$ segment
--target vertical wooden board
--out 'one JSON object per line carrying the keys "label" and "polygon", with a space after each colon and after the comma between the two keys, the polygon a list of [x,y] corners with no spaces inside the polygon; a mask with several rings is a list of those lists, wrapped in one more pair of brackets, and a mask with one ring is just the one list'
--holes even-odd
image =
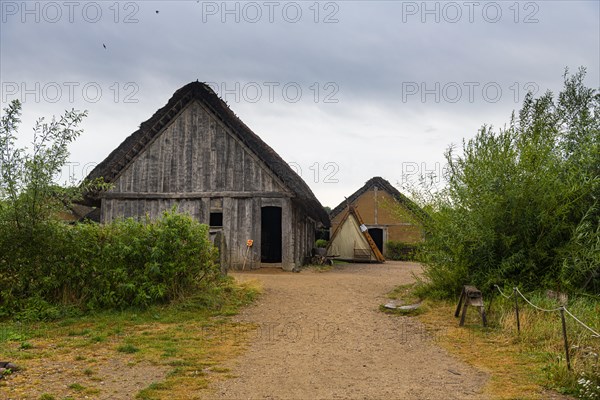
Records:
{"label": "vertical wooden board", "polygon": [[111,210],[111,200],[107,199],[101,199],[100,218],[100,222],[103,223],[107,223],[111,221],[111,214],[110,216]]}
{"label": "vertical wooden board", "polygon": [[241,146],[236,143],[234,150],[234,154],[233,177],[233,186],[232,190],[237,191],[241,191],[243,188],[243,164],[244,152]]}
{"label": "vertical wooden board", "polygon": [[196,127],[192,133],[192,140],[193,144],[192,151],[192,161],[193,165],[192,172],[192,191],[197,192],[201,191],[203,187],[202,184],[202,156],[201,152],[202,148],[202,143],[204,139],[204,133],[207,128],[207,115],[200,107],[196,107]]}
{"label": "vertical wooden board", "polygon": [[175,138],[172,132],[173,130],[173,125],[171,125],[169,130],[164,134],[165,140],[162,150],[165,158],[163,163],[161,166],[162,171],[163,191],[166,192],[171,192],[175,191],[176,182],[173,178],[174,146]]}
{"label": "vertical wooden board", "polygon": [[282,267],[287,270],[291,270],[294,266],[293,250],[294,240],[294,231],[292,227],[291,203],[290,199],[286,198],[282,200]]}
{"label": "vertical wooden board", "polygon": [[167,188],[164,186],[165,176],[165,166],[169,161],[169,155],[167,150],[170,146],[170,140],[164,130],[154,144],[157,146],[158,157],[157,164],[158,184],[157,191],[159,193],[165,192]]}
{"label": "vertical wooden board", "polygon": [[250,229],[248,217],[251,209],[251,202],[249,198],[238,199],[239,208],[238,209],[238,227],[240,234],[240,246],[243,246],[250,237]]}
{"label": "vertical wooden board", "polygon": [[138,164],[139,169],[138,176],[138,180],[134,184],[134,192],[147,192],[147,157],[145,152],[139,156],[135,162]]}
{"label": "vertical wooden board", "polygon": [[226,163],[227,155],[226,135],[221,126],[217,130],[217,134],[214,139],[213,146],[211,150],[211,158],[214,157],[213,169],[215,176],[215,184],[214,186],[215,190],[226,190],[225,182],[227,178],[225,174]]}
{"label": "vertical wooden board", "polygon": [[181,127],[178,131],[177,134],[179,145],[176,152],[178,161],[177,162],[178,166],[176,171],[174,171],[177,179],[177,192],[181,193],[186,191],[185,186],[187,171],[187,162],[186,151],[188,144],[185,139],[188,135],[190,123],[190,119],[189,106],[181,117]]}
{"label": "vertical wooden board", "polygon": [[127,192],[128,190],[127,186],[128,182],[127,175],[127,171],[123,171],[125,172],[122,172],[118,179],[119,181],[119,191],[122,192]]}
{"label": "vertical wooden board", "polygon": [[217,128],[217,122],[214,117],[210,115],[208,126],[208,131],[202,147],[204,158],[203,168],[204,180],[203,178],[205,190],[215,190],[214,180],[215,180],[213,171],[214,163],[213,157],[214,157],[212,148],[213,142],[215,139]]}
{"label": "vertical wooden board", "polygon": [[147,159],[147,187],[145,191],[155,193],[159,192],[159,178],[158,174],[159,166],[158,168],[159,158],[159,146],[157,146],[155,141],[146,151]]}
{"label": "vertical wooden board", "polygon": [[253,248],[254,260],[259,264],[261,260],[261,211],[261,199],[257,197],[252,199],[253,206],[252,207],[252,221],[251,219],[252,227],[252,231],[254,243],[253,244]]}
{"label": "vertical wooden board", "polygon": [[152,200],[145,200],[143,203],[143,213],[144,219],[149,218],[151,218],[151,206]]}
{"label": "vertical wooden board", "polygon": [[186,214],[192,218],[194,218],[195,208],[195,203],[198,201],[194,200],[184,200],[182,206],[185,211]]}
{"label": "vertical wooden board", "polygon": [[132,200],[132,212],[134,216],[135,219],[139,221],[143,221],[144,219],[144,215],[143,211],[144,205],[144,199],[135,199],[137,200]]}
{"label": "vertical wooden board", "polygon": [[192,192],[197,191],[195,186],[196,184],[195,180],[196,172],[197,167],[195,157],[196,152],[195,150],[196,142],[197,142],[196,138],[199,127],[199,114],[198,105],[195,101],[190,108],[191,117],[190,115],[190,123],[188,135],[189,144],[189,148],[187,149],[188,165],[188,174],[187,191]]}
{"label": "vertical wooden board", "polygon": [[124,209],[125,205],[123,201],[116,199],[118,200],[114,200],[114,219],[123,219],[125,215],[125,211]]}
{"label": "vertical wooden board", "polygon": [[244,261],[249,268],[249,263],[251,262],[250,253],[246,244],[248,239],[252,239],[251,227],[252,199],[250,198],[239,199],[240,209],[239,207],[238,221],[238,225],[240,233],[239,239],[239,243],[240,253],[242,260],[242,264]]}
{"label": "vertical wooden board", "polygon": [[244,163],[243,178],[244,182],[243,185],[243,189],[247,191],[257,191],[256,185],[256,181],[254,179],[254,170],[255,164],[247,152],[244,156]]}
{"label": "vertical wooden board", "polygon": [[190,107],[187,124],[186,128],[183,133],[184,137],[184,141],[182,150],[183,160],[183,168],[182,166],[183,179],[181,191],[186,192],[192,192],[192,150],[193,146],[192,135],[196,127],[196,111],[195,107]]}
{"label": "vertical wooden board", "polygon": [[233,186],[234,178],[234,172],[233,165],[235,161],[234,158],[233,149],[236,144],[235,141],[230,134],[225,134],[224,137],[225,144],[224,155],[225,153],[224,168],[223,174],[225,177],[225,186],[228,190],[232,190]]}
{"label": "vertical wooden board", "polygon": [[122,179],[122,175],[121,175],[113,181],[114,189],[111,189],[111,192],[124,192],[125,190],[125,186],[124,179]]}
{"label": "vertical wooden board", "polygon": [[271,191],[274,189],[271,185],[271,178],[269,174],[261,168],[260,172],[261,178],[262,189],[266,191]]}
{"label": "vertical wooden board", "polygon": [[178,213],[183,214],[187,214],[188,212],[187,208],[188,204],[188,202],[186,199],[182,199],[177,201],[178,209]]}
{"label": "vertical wooden board", "polygon": [[127,192],[134,192],[136,187],[136,182],[138,178],[138,174],[140,165],[136,162],[135,161],[131,163],[128,165],[126,173],[128,184]]}
{"label": "vertical wooden board", "polygon": [[121,202],[118,200],[111,200],[112,206],[112,220],[122,219],[122,211]]}
{"label": "vertical wooden board", "polygon": [[297,240],[294,241],[293,250],[293,258],[295,262],[300,251],[299,249],[302,244],[302,238],[301,234],[302,228],[300,222],[298,221],[297,208],[292,201],[292,229]]}
{"label": "vertical wooden board", "polygon": [[156,220],[158,216],[158,200],[154,199],[155,200],[151,200],[150,209],[150,216],[152,220]]}
{"label": "vertical wooden board", "polygon": [[199,220],[200,222],[208,225],[210,221],[209,222],[210,205],[209,207],[210,202],[210,198],[205,198],[204,196],[201,200],[199,213],[200,211]]}
{"label": "vertical wooden board", "polygon": [[202,199],[198,199],[194,200],[194,219],[199,222],[202,223]]}
{"label": "vertical wooden board", "polygon": [[159,202],[159,213],[158,218],[160,218],[165,211],[169,210],[171,205],[169,200],[167,199],[160,199]]}
{"label": "vertical wooden board", "polygon": [[[235,234],[233,225],[232,220],[235,221],[235,217],[234,216],[235,212],[234,207],[234,200],[230,198],[223,198],[223,231],[226,236],[226,240],[228,247],[228,251],[233,257],[232,251],[234,244],[233,239]],[[233,263],[234,262],[233,258],[230,258],[230,262]]]}
{"label": "vertical wooden board", "polygon": [[170,192],[181,192],[181,179],[183,172],[181,169],[181,153],[182,147],[181,143],[182,131],[185,127],[185,112],[170,126],[170,131],[172,139],[172,146],[171,153],[172,155],[170,169],[168,166],[166,172],[168,172],[170,184]]}
{"label": "vertical wooden board", "polygon": [[129,200],[124,200],[122,201],[123,205],[123,216],[124,218],[128,218],[131,217],[131,201]]}

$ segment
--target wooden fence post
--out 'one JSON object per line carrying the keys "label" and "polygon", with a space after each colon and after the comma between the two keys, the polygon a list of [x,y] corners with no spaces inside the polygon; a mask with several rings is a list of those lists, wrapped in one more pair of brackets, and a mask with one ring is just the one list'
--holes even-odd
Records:
{"label": "wooden fence post", "polygon": [[563,334],[565,351],[566,357],[567,366],[568,370],[571,370],[570,356],[569,352],[568,337],[567,339],[566,323],[564,313],[564,307],[562,306],[561,305],[560,310],[562,325],[562,330]]}
{"label": "wooden fence post", "polygon": [[515,286],[513,289],[513,295],[515,299],[515,309],[517,325],[518,334],[520,334],[520,319],[519,312],[517,292],[517,288]]}

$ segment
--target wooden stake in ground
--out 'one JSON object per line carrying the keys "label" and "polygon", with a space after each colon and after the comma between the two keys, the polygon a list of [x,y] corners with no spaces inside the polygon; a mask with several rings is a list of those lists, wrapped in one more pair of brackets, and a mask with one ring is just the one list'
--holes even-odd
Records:
{"label": "wooden stake in ground", "polygon": [[253,240],[249,239],[246,243],[247,246],[246,251],[244,256],[244,260],[242,270],[245,270],[245,266],[250,252],[251,248],[253,245]]}

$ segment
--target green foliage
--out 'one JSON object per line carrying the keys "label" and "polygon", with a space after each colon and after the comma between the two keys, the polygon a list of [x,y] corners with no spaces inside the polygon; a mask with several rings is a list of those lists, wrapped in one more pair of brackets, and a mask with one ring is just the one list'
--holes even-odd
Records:
{"label": "green foliage", "polygon": [[425,273],[432,291],[441,296],[455,295],[463,284],[473,284],[487,291],[496,283],[532,288],[545,287],[565,290],[591,288],[598,269],[600,242],[599,230],[600,172],[600,92],[582,85],[586,70],[582,69],[570,77],[565,73],[565,87],[556,100],[550,92],[536,99],[528,93],[518,116],[513,115],[509,126],[496,132],[485,125],[474,138],[463,143],[461,154],[452,146],[446,153],[448,186],[431,198],[428,209],[431,219],[425,223],[427,239],[420,257],[427,266]]}
{"label": "green foliage", "polygon": [[117,348],[117,351],[125,353],[132,354],[140,351],[139,348],[136,347],[131,344],[126,344],[122,345]]}
{"label": "green foliage", "polygon": [[386,251],[386,258],[393,260],[404,261],[412,261],[416,260],[416,255],[420,247],[420,244],[408,243],[397,241],[389,241],[385,243]]}
{"label": "green foliage", "polygon": [[107,188],[100,182],[87,182],[73,188],[61,188],[53,183],[52,178],[63,166],[68,156],[67,146],[79,136],[82,131],[75,129],[86,114],[73,111],[67,112],[58,120],[45,124],[42,118],[36,123],[31,153],[16,146],[21,104],[14,100],[5,111],[0,124],[0,318],[10,316],[23,320],[50,320],[78,310],[119,309],[132,306],[145,307],[151,304],[170,302],[214,283],[219,276],[219,267],[215,264],[216,252],[208,237],[208,227],[195,221],[191,217],[178,214],[175,209],[164,213],[158,221],[121,220],[105,225],[86,223],[70,226],[57,220],[56,215],[85,191]]}
{"label": "green foliage", "polygon": [[156,221],[139,222],[132,219],[118,221],[105,225],[90,223],[67,225],[52,221],[40,226],[32,240],[18,231],[6,231],[6,240],[0,239],[0,262],[3,266],[0,276],[0,291],[4,294],[0,300],[0,314],[13,315],[25,320],[39,319],[46,320],[55,319],[61,315],[59,306],[74,305],[80,310],[121,309],[132,306],[144,307],[156,303],[163,303],[179,299],[215,282],[221,276],[216,261],[217,254],[208,237],[208,227],[195,221],[191,217],[171,211],[163,214],[162,218]]}
{"label": "green foliage", "polygon": [[324,239],[317,239],[315,242],[315,247],[318,248],[326,248],[328,244],[328,241]]}
{"label": "green foliage", "polygon": [[83,131],[77,128],[88,112],[68,111],[57,120],[53,118],[48,124],[42,118],[37,121],[33,130],[34,134],[30,152],[17,146],[17,132],[20,121],[21,105],[17,99],[9,104],[0,120],[0,217],[3,224],[9,224],[12,229],[23,230],[31,237],[35,236],[37,226],[52,218],[57,212],[62,210],[73,201],[81,197],[83,191],[95,188],[99,189],[107,186],[100,181],[86,182],[82,185],[65,188],[55,185],[52,178],[59,172],[69,157],[68,147]]}

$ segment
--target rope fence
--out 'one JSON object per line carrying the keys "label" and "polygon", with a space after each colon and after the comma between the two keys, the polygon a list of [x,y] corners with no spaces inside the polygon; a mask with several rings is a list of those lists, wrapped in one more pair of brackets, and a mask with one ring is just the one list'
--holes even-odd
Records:
{"label": "rope fence", "polygon": [[556,307],[558,308],[547,309],[540,307],[534,304],[521,293],[518,287],[513,287],[513,291],[511,295],[507,295],[502,291],[498,285],[494,285],[502,297],[506,298],[507,300],[514,297],[517,328],[519,335],[520,333],[520,323],[519,310],[518,297],[522,298],[525,302],[534,308],[542,312],[560,312],[565,351],[568,370],[571,370],[569,347],[566,327],[565,314],[569,315],[572,318],[581,326],[591,332],[593,338],[600,338],[600,334],[579,319],[564,306]]}

